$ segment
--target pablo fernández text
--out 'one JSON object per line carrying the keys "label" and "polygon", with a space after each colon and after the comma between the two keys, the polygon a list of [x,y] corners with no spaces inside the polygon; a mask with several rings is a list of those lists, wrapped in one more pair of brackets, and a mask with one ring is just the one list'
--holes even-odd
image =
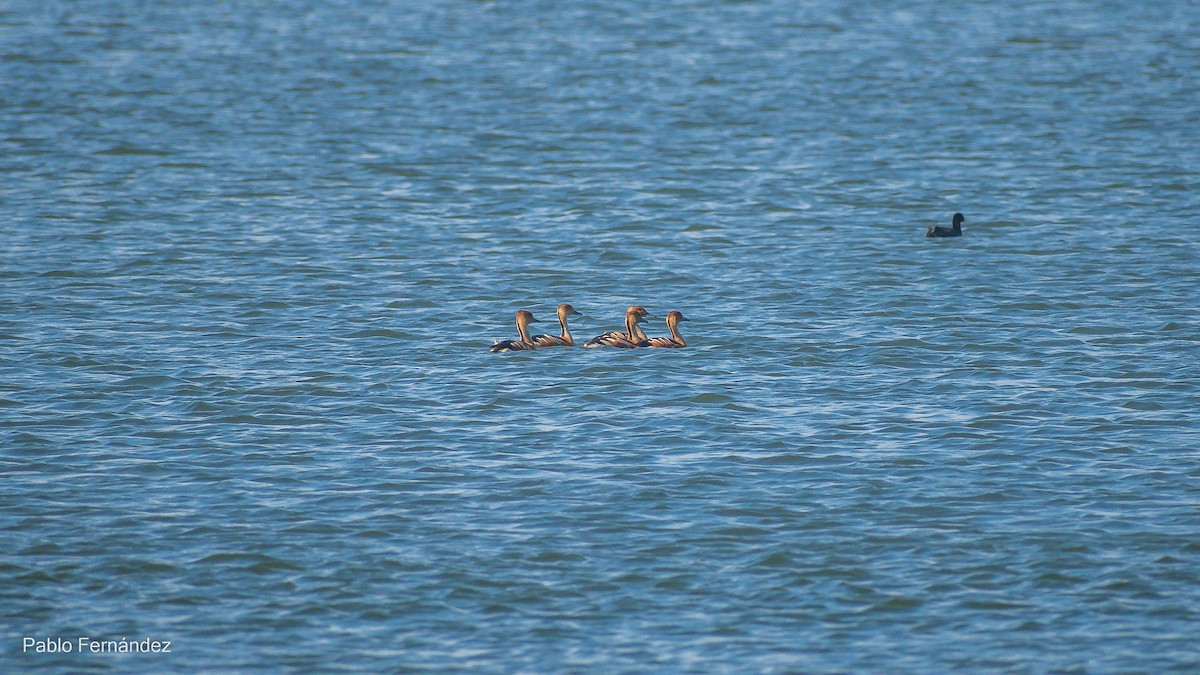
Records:
{"label": "pablo fern\u00e1ndez text", "polygon": [[149,638],[131,641],[124,637],[117,640],[103,640],[86,637],[79,637],[75,640],[53,637],[42,638],[24,637],[22,641],[22,653],[56,654],[77,653],[115,653],[119,654],[138,653],[171,653],[171,641],[153,640]]}

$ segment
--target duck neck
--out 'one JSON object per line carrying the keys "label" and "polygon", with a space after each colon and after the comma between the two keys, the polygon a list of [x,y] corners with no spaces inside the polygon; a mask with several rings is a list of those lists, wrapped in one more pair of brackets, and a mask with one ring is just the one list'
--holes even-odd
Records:
{"label": "duck neck", "polygon": [[569,332],[567,319],[564,315],[559,317],[561,329],[561,337],[567,344],[572,345],[574,344],[573,339]]}
{"label": "duck neck", "polygon": [[629,340],[632,342],[636,342],[640,341],[638,336],[640,332],[637,326],[638,321],[635,315],[631,314],[626,317],[626,327],[628,332]]}
{"label": "duck neck", "polygon": [[669,328],[673,341],[677,343],[681,346],[687,346],[683,337],[679,332],[676,324],[669,324]]}
{"label": "duck neck", "polygon": [[528,329],[526,325],[521,323],[517,323],[517,328],[521,343],[532,344],[531,340],[528,333]]}

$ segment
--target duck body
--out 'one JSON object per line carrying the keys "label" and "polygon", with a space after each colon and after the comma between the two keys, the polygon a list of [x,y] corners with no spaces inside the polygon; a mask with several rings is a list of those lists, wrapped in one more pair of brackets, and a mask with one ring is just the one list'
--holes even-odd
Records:
{"label": "duck body", "polygon": [[937,226],[930,226],[925,236],[929,238],[948,237],[962,237],[962,223],[966,220],[962,213],[954,213],[951,227]]}
{"label": "duck body", "polygon": [[629,339],[628,335],[624,333],[612,331],[588,340],[584,346],[588,348],[593,348],[605,346],[620,348],[637,348],[638,344]]}
{"label": "duck body", "polygon": [[524,343],[518,340],[513,340],[509,339],[495,342],[490,349],[490,353],[500,353],[517,351],[532,350],[536,349],[537,345]]}
{"label": "duck body", "polygon": [[561,335],[556,336],[554,335],[542,334],[536,335],[531,338],[532,342],[539,347],[570,346],[574,346],[575,343],[570,333],[567,321],[570,316],[581,315],[569,304],[564,303],[558,307],[557,312],[561,329]]}
{"label": "duck body", "polygon": [[645,339],[639,342],[637,346],[641,347],[664,348],[682,348],[686,347],[686,342],[678,330],[678,324],[683,321],[687,320],[680,311],[672,311],[667,315],[666,322],[668,328],[671,334],[669,337],[656,337]]}
{"label": "duck body", "polygon": [[497,341],[490,347],[490,352],[495,353],[518,351],[533,350],[537,348],[537,344],[533,342],[528,333],[528,325],[537,321],[531,313],[525,310],[519,310],[516,315],[516,325],[518,332],[519,340],[507,340]]}

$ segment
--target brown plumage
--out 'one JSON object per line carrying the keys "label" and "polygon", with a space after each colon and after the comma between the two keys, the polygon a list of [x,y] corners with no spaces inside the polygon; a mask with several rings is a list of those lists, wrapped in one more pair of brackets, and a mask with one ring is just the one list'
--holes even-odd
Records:
{"label": "brown plumage", "polygon": [[641,341],[637,346],[642,347],[669,348],[682,348],[686,347],[686,343],[683,337],[678,331],[678,324],[683,321],[687,320],[680,311],[671,311],[666,318],[666,324],[671,334],[670,337],[655,337]]}
{"label": "brown plumage", "polygon": [[574,342],[569,330],[567,321],[570,316],[581,314],[570,305],[565,303],[558,306],[557,314],[561,328],[561,335],[557,336],[545,334],[534,335],[531,340],[539,347],[566,346],[574,346]]}
{"label": "brown plumage", "polygon": [[537,321],[530,312],[523,310],[519,310],[516,314],[516,325],[520,340],[510,340],[496,341],[489,350],[494,353],[514,351],[531,350],[536,349],[537,345],[530,339],[528,332],[528,325]]}
{"label": "brown plumage", "polygon": [[639,306],[630,306],[627,310],[625,322],[627,332],[610,331],[587,341],[584,346],[591,348],[603,346],[608,346],[620,348],[636,348],[640,342],[646,340],[646,336],[637,325],[650,316],[645,307]]}

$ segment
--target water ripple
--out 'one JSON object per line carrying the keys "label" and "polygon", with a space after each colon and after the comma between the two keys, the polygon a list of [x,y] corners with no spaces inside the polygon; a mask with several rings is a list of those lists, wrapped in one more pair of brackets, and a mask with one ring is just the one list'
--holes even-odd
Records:
{"label": "water ripple", "polygon": [[[1200,405],[1195,226],[1198,124],[1193,102],[1199,28],[1189,3],[1049,6],[736,2],[544,4],[323,2],[256,7],[108,1],[70,11],[0,10],[5,90],[0,176],[8,223],[0,265],[0,528],[5,670],[181,670],[760,671],[1195,670],[1200,539],[1196,412]],[[619,328],[626,305],[686,312],[687,350],[558,350],[490,355],[490,339],[514,337],[513,312],[531,309],[549,333],[560,301],[583,311],[576,339]],[[20,653],[22,637],[175,640],[170,662],[153,655]],[[969,217],[963,239],[929,242],[922,233],[960,210]]]}

